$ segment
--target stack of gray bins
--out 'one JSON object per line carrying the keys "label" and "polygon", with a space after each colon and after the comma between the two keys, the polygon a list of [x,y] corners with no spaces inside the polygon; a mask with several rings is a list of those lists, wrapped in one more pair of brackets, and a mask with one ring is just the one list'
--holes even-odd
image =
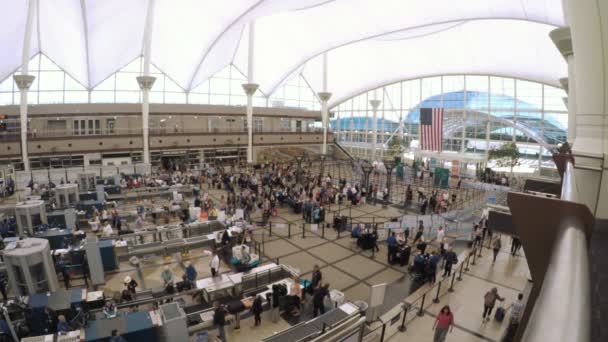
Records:
{"label": "stack of gray bins", "polygon": [[187,316],[181,307],[176,303],[168,303],[160,306],[160,311],[163,324],[162,329],[164,337],[163,341],[188,341],[189,339],[187,324]]}

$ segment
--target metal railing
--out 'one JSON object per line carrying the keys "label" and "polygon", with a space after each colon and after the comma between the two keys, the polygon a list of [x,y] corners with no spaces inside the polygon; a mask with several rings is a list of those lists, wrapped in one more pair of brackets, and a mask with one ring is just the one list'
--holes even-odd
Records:
{"label": "metal railing", "polygon": [[[551,257],[541,289],[521,341],[531,342],[550,341],[570,341],[585,342],[590,341],[591,331],[591,289],[587,240],[583,220],[578,217],[571,216],[567,219],[562,221],[556,236]],[[564,172],[561,199],[567,201],[578,202],[578,189],[573,172],[573,164],[568,161]]]}
{"label": "metal railing", "polygon": [[[76,138],[135,135],[142,135],[142,127],[133,127],[131,128],[122,128],[104,129],[98,128],[81,131],[68,129],[38,129],[28,131],[27,139],[32,140],[48,138],[57,138],[74,137]],[[186,134],[225,134],[229,133],[240,134],[245,134],[248,132],[246,128],[238,127],[197,128],[185,127],[156,127],[148,129],[151,136],[161,135]],[[272,133],[295,134],[323,133],[322,129],[315,127],[311,127],[298,131],[293,131],[290,129],[275,129],[263,127],[262,129],[254,129],[254,134]],[[20,141],[20,132],[12,130],[10,131],[0,132],[0,141]],[[333,134],[329,130],[327,134]]]}

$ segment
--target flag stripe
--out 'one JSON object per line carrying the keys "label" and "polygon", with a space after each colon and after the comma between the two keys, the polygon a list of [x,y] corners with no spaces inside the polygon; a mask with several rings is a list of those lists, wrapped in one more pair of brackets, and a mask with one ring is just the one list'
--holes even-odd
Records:
{"label": "flag stripe", "polygon": [[422,150],[442,151],[443,135],[443,124],[444,112],[443,108],[420,108],[420,145]]}

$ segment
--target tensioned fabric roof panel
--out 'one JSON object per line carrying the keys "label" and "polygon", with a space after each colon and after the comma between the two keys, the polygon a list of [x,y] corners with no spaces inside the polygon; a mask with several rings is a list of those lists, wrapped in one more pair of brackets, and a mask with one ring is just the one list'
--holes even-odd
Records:
{"label": "tensioned fabric roof panel", "polygon": [[[377,41],[386,35],[411,34],[437,30],[436,39],[451,38],[466,44],[471,38],[444,34],[449,31],[460,32],[473,21],[492,19],[505,19],[505,27],[521,26],[520,21],[547,24],[547,28],[564,25],[561,0],[424,0],[182,0],[0,0],[0,19],[4,25],[0,37],[0,79],[4,79],[20,67],[28,3],[34,4],[35,12],[30,57],[41,52],[90,90],[141,54],[147,13],[152,13],[151,42],[151,61],[186,91],[192,89],[232,62],[242,71],[247,71],[247,24],[255,19],[255,81],[267,96],[305,66],[310,76],[316,57],[326,51],[332,51],[332,65],[337,68],[350,64],[351,55],[346,52],[366,44],[383,44]],[[359,83],[352,69],[347,80],[333,80],[328,91],[347,94],[346,83]],[[509,65],[488,64],[486,69],[494,74],[510,74]],[[421,54],[432,56],[433,50],[414,47],[413,42],[425,43],[425,39],[412,39],[407,46]],[[534,35],[549,32],[536,29],[529,35],[519,36],[524,40],[541,41]],[[339,60],[340,56],[349,56],[343,63]],[[556,49],[543,43],[542,48]],[[453,42],[436,42],[448,46]],[[523,41],[523,47],[531,45]],[[462,64],[455,64],[450,70]],[[543,39],[550,41],[546,34]]]}
{"label": "tensioned fabric roof panel", "polygon": [[[412,38],[368,40],[342,47],[331,51],[328,56],[328,75],[329,91],[334,93],[328,105],[333,106],[350,97],[366,90],[405,79],[412,79],[426,76],[452,74],[488,74],[526,79],[559,86],[558,78],[567,74],[567,65],[558,51],[547,37],[553,26],[523,21],[503,20],[479,20],[463,23],[450,29]],[[320,56],[307,63],[303,73],[314,89],[322,89],[322,65]]]}

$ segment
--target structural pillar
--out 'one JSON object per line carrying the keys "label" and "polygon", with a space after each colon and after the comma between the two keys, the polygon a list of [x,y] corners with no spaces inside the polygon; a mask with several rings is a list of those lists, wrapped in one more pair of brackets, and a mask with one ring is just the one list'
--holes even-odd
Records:
{"label": "structural pillar", "polygon": [[28,7],[26,23],[22,51],[21,75],[14,75],[14,80],[20,91],[20,119],[21,147],[24,170],[29,173],[30,167],[27,150],[28,108],[28,91],[36,76],[29,75],[29,65],[31,41],[35,15],[38,5],[37,0],[28,0]]}
{"label": "structural pillar", "polygon": [[328,101],[331,97],[332,94],[328,92],[319,92],[318,95],[321,101],[322,111],[323,138],[322,154],[327,154],[327,142],[328,130],[329,118]]}
{"label": "structural pillar", "polygon": [[556,46],[568,64],[568,77],[560,79],[563,88],[568,94],[566,105],[568,109],[568,121],[567,138],[568,142],[572,144],[576,135],[576,102],[575,85],[574,58],[572,42],[571,31],[569,27],[561,27],[550,32],[550,36]]}
{"label": "structural pillar", "polygon": [[150,164],[149,134],[149,93],[156,79],[155,77],[149,76],[140,76],[135,78],[136,79],[142,92],[142,127],[143,149],[143,160],[144,164]]}
{"label": "structural pillar", "polygon": [[143,76],[136,77],[136,79],[142,92],[142,123],[143,155],[143,164],[150,165],[149,133],[149,93],[156,79],[155,77],[150,76],[150,61],[153,23],[154,21],[154,16],[155,0],[150,0],[148,3],[144,32],[143,43]]}
{"label": "structural pillar", "polygon": [[247,157],[247,163],[252,165],[253,161],[253,102],[253,94],[258,90],[258,84],[252,83],[242,84],[242,86],[247,96],[247,110],[246,114],[248,134]]}
{"label": "structural pillar", "polygon": [[243,88],[247,96],[247,106],[246,115],[248,134],[247,157],[247,162],[250,166],[254,162],[253,153],[253,95],[258,89],[259,85],[253,82],[254,78],[254,66],[255,58],[254,60],[255,44],[255,22],[251,21],[249,24],[248,41],[248,58],[247,83],[242,85]]}
{"label": "structural pillar", "polygon": [[608,28],[601,20],[608,17],[608,6],[603,6],[595,0],[564,0],[563,6],[565,18],[570,27],[570,40],[566,30],[551,32],[551,37],[560,51],[573,66],[569,66],[568,89],[575,89],[574,96],[568,99],[568,108],[574,112],[574,119],[569,119],[569,123],[574,125],[574,136],[572,151],[575,160],[574,171],[576,179],[582,179],[586,181],[577,183],[580,201],[586,204],[597,218],[608,219],[608,54]]}
{"label": "structural pillar", "polygon": [[30,168],[28,156],[27,140],[28,128],[28,91],[35,78],[34,76],[25,74],[19,75],[14,75],[14,80],[18,87],[20,91],[20,120],[21,146],[22,158],[25,172],[29,172]]}
{"label": "structural pillar", "polygon": [[372,107],[373,112],[372,131],[372,160],[376,160],[377,135],[377,111],[382,101],[375,99],[372,100],[370,100],[370,104]]}

